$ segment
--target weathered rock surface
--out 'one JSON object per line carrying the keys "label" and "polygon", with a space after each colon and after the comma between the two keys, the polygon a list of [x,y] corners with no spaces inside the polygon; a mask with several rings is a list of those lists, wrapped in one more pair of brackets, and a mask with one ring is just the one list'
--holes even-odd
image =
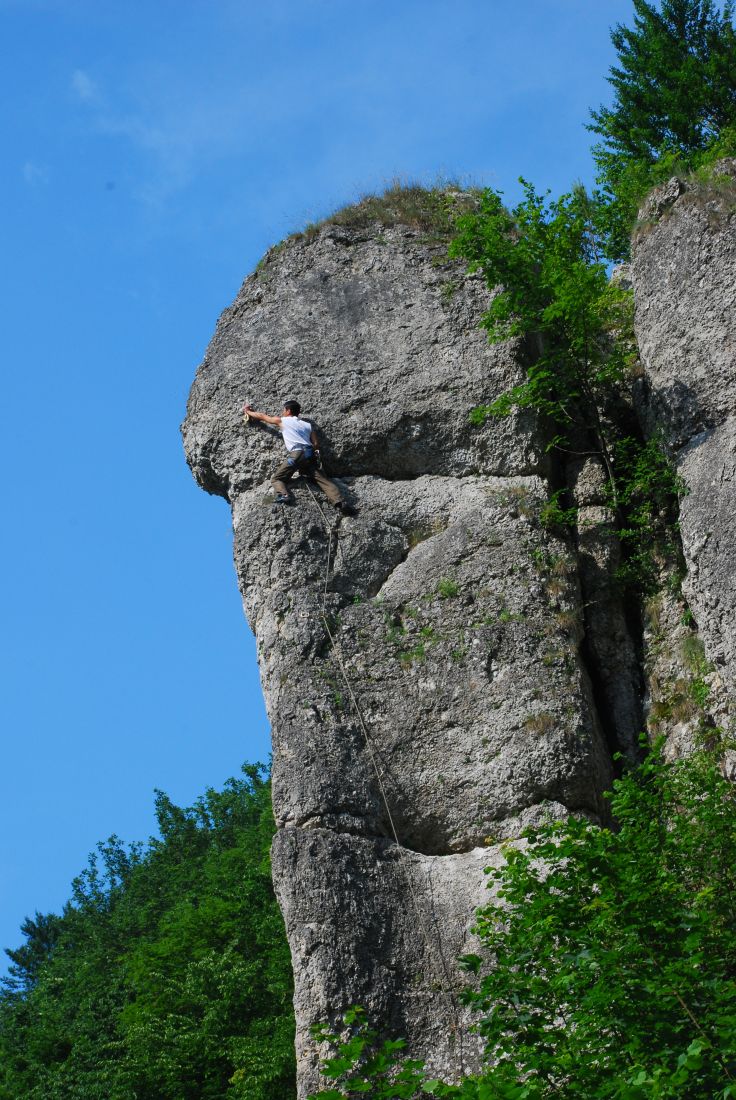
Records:
{"label": "weathered rock surface", "polygon": [[649,432],[663,431],[688,490],[680,505],[681,536],[687,571],[682,587],[705,645],[706,655],[717,667],[713,687],[723,695],[732,693],[736,682],[736,632],[733,627],[736,604],[736,365],[736,164],[724,161],[712,185],[692,188],[675,179],[655,192],[642,212],[643,224],[634,242],[633,272],[636,306],[636,332],[646,376],[640,411]]}
{"label": "weathered rock surface", "polygon": [[477,322],[489,296],[481,279],[466,278],[459,267],[442,262],[447,247],[424,243],[418,230],[391,228],[369,232],[327,225],[316,242],[296,241],[271,251],[262,266],[243,285],[233,305],[223,313],[191,392],[185,432],[188,461],[203,488],[231,497],[265,480],[274,462],[274,445],[265,435],[243,433],[240,412],[244,399],[273,408],[297,392],[305,414],[318,420],[333,473],[369,474],[394,480],[432,473],[463,477],[469,473],[528,474],[542,471],[544,453],[531,416],[512,417],[479,430],[468,424],[471,407],[523,378],[520,349],[515,343],[490,348]]}
{"label": "weathered rock surface", "polygon": [[[486,898],[483,867],[500,859],[498,843],[547,812],[601,816],[612,767],[583,654],[583,604],[572,550],[538,524],[538,512],[548,495],[543,440],[531,416],[471,427],[467,413],[522,379],[524,350],[515,342],[490,348],[477,324],[488,299],[483,285],[442,260],[443,249],[409,229],[352,230],[327,226],[316,238],[274,250],[223,315],[193,387],[184,432],[188,460],[202,487],[228,497],[233,511],[236,562],[246,615],[257,637],[262,684],[273,728],[273,799],[279,829],[273,847],[274,880],[286,923],[295,969],[300,1088],[303,1095],[316,1084],[316,1053],[308,1039],[308,1026],[362,1002],[376,1019],[409,1036],[412,1049],[440,1073],[454,1074],[475,1057],[474,1048],[451,1046],[457,1004],[452,992],[464,984],[454,960],[472,945],[473,910]],[[274,412],[291,396],[322,429],[329,466],[360,513],[341,521],[335,539],[307,485],[295,486],[295,507],[264,506],[269,472],[280,455],[280,440],[259,426],[243,427],[239,411],[245,399]]]}

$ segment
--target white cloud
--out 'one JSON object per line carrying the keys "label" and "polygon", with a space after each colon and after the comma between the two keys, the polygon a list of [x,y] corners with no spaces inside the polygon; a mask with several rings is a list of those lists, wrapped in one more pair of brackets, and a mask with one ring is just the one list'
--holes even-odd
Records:
{"label": "white cloud", "polygon": [[93,102],[98,98],[97,87],[95,83],[86,72],[80,69],[76,69],[73,73],[71,79],[71,85],[73,90],[80,100],[87,102]]}
{"label": "white cloud", "polygon": [[33,161],[29,160],[24,162],[21,168],[21,173],[26,184],[31,187],[37,187],[48,183],[48,171],[45,166]]}

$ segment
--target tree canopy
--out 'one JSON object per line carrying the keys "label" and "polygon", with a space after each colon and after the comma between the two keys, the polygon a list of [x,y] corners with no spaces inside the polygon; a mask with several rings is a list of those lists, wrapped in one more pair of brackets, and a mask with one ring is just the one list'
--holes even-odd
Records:
{"label": "tree canopy", "polygon": [[73,885],[72,897],[61,915],[37,915],[24,923],[25,944],[8,952],[13,964],[0,995],[0,1099],[9,1100],[287,1100],[295,1095],[294,1030],[290,960],[282,920],[271,886],[269,850],[274,827],[270,802],[270,785],[258,767],[246,767],[242,779],[228,781],[222,791],[209,790],[190,808],[180,808],[159,791],[155,804],[160,836],[143,845],[124,846],[116,836],[101,844]]}
{"label": "tree canopy", "polygon": [[612,105],[593,110],[590,128],[601,140],[592,148],[599,175],[600,224],[605,227],[610,258],[617,259],[628,255],[629,237],[639,202],[650,188],[674,172],[698,168],[721,156],[736,153],[736,35],[732,0],[721,7],[712,0],[662,0],[659,6],[645,0],[634,0],[633,26],[616,25],[610,34],[618,57],[608,77],[614,93]]}
{"label": "tree canopy", "polygon": [[665,148],[686,156],[709,145],[736,117],[736,36],[733,23],[733,3],[727,1],[721,13],[713,0],[662,0],[660,9],[646,0],[634,0],[633,26],[616,25],[610,36],[619,57],[608,78],[614,90],[614,104],[592,112],[591,130],[603,139],[596,151],[606,165],[608,155],[654,161]]}

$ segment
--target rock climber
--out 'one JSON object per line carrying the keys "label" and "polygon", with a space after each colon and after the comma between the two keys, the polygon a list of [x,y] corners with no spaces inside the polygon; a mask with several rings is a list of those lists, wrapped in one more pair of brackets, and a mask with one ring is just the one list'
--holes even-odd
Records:
{"label": "rock climber", "polygon": [[246,403],[243,412],[251,419],[276,426],[281,432],[287,452],[287,460],[276,469],[271,479],[277,504],[290,504],[291,499],[286,483],[296,473],[316,481],[336,510],[343,514],[353,514],[354,510],[345,501],[336,483],[325,475],[318,465],[319,444],[316,432],[310,422],[300,418],[301,406],[296,400],[285,401],[281,416],[272,416],[255,410]]}

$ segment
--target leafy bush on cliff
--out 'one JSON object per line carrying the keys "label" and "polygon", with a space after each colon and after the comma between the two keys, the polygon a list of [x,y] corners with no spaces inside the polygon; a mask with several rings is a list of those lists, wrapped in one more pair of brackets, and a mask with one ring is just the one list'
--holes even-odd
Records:
{"label": "leafy bush on cliff", "polygon": [[257,767],[245,767],[243,779],[230,780],[220,792],[210,790],[190,808],[179,808],[160,792],[155,803],[161,838],[127,848],[115,837],[99,845],[86,870],[74,881],[72,898],[61,915],[37,916],[24,924],[25,945],[9,953],[13,963],[0,997],[0,1097],[4,1100],[254,1100],[286,1100],[295,1094],[290,962],[282,921],[271,887],[269,849],[274,827],[270,803],[270,785]]}
{"label": "leafy bush on cliff", "polygon": [[[629,372],[636,362],[632,294],[611,280],[604,257],[605,245],[597,224],[597,204],[579,187],[555,200],[537,193],[532,184],[524,183],[524,198],[510,211],[504,206],[500,192],[484,191],[477,210],[459,216],[450,255],[467,260],[470,271],[480,271],[494,297],[482,321],[492,343],[516,336],[524,338],[532,351],[525,381],[492,402],[475,408],[472,419],[481,424],[488,416],[506,416],[513,407],[536,409],[553,428],[548,446],[564,458],[597,455],[607,476],[607,499],[625,557],[618,577],[623,583],[648,590],[655,586],[659,570],[658,559],[673,557],[672,525],[667,523],[669,505],[684,488],[656,439],[645,441],[621,431],[621,418],[610,413],[620,404]],[[576,524],[575,508],[566,508],[558,492],[542,518],[549,522]]]}
{"label": "leafy bush on cliff", "polygon": [[[537,344],[526,381],[488,406],[478,409],[475,419],[482,419],[484,414],[506,415],[513,406],[535,408],[550,417],[558,430],[557,443],[565,443],[576,429],[594,432],[599,450],[609,467],[611,458],[598,411],[613,387],[620,383],[635,356],[631,319],[631,295],[610,283],[590,200],[581,187],[553,201],[524,180],[524,198],[510,211],[504,207],[501,192],[484,191],[478,210],[459,216],[449,255],[467,260],[470,272],[480,271],[495,296],[481,321],[493,344],[520,335]],[[617,330],[618,340],[610,338]]]}
{"label": "leafy bush on cliff", "polygon": [[555,823],[527,834],[525,845],[508,844],[505,867],[491,872],[504,906],[492,904],[480,912],[477,929],[483,952],[464,961],[478,982],[465,999],[478,1010],[478,1029],[484,1038],[488,1069],[456,1086],[430,1080],[418,1062],[401,1063],[401,1043],[380,1044],[359,1014],[348,1021],[353,1033],[323,1070],[337,1085],[318,1094],[317,1100],[339,1100],[368,1094],[375,1098],[431,1095],[479,1100],[705,1100],[736,1097],[736,788],[722,773],[720,748],[711,746],[685,760],[667,762],[657,747],[644,764],[615,783],[611,801],[617,828],[608,830],[579,819]]}

